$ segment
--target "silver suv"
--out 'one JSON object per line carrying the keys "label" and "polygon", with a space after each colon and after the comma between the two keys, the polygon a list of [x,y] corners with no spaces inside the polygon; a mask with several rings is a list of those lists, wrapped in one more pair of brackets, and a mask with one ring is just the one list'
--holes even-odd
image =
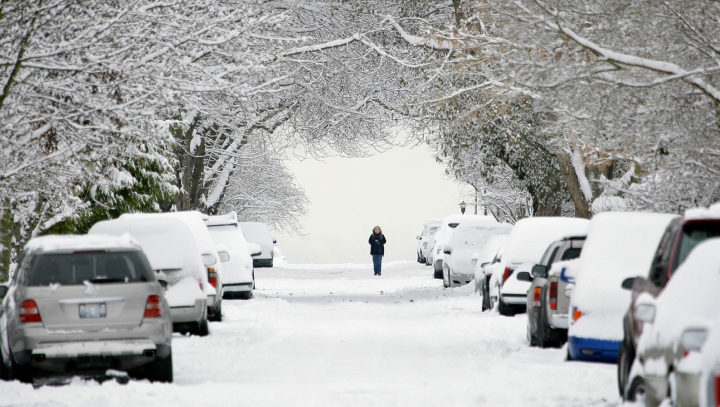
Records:
{"label": "silver suv", "polygon": [[152,381],[173,382],[171,342],[172,326],[168,305],[163,296],[162,282],[157,280],[143,252],[129,237],[89,236],[48,236],[30,240],[7,287],[0,310],[0,378],[31,383],[48,379],[76,375],[89,378],[146,378]]}

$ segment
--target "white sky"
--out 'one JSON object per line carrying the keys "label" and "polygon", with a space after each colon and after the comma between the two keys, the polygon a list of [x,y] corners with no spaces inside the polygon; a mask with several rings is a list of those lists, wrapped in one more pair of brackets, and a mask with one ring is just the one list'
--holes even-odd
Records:
{"label": "white sky", "polygon": [[290,263],[371,263],[368,240],[374,225],[380,225],[388,241],[385,250],[385,261],[402,260],[415,260],[416,237],[422,230],[424,221],[429,218],[442,218],[453,213],[461,213],[458,204],[462,199],[462,186],[444,176],[445,166],[436,162],[428,146],[421,145],[416,147],[395,147],[383,153],[378,153],[368,158],[349,158],[335,157],[320,161],[309,159],[302,161],[293,159],[288,162],[289,169],[294,172],[298,182],[304,189],[311,203],[308,215],[302,219],[304,237],[276,233],[278,245]]}

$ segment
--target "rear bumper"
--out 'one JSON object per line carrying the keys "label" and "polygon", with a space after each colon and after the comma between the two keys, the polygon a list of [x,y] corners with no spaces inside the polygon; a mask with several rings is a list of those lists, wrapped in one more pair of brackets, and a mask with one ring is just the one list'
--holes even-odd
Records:
{"label": "rear bumper", "polygon": [[68,359],[77,358],[88,353],[94,353],[94,356],[103,355],[102,350],[110,352],[109,356],[122,356],[113,354],[110,350],[112,344],[117,344],[121,352],[130,348],[130,343],[139,343],[148,344],[150,350],[160,345],[170,346],[172,334],[172,324],[167,319],[154,318],[145,319],[136,329],[119,331],[83,332],[49,332],[39,322],[22,328],[22,335],[13,337],[11,341],[12,355],[19,364],[30,363],[32,356],[44,354],[46,359]]}
{"label": "rear bumper", "polygon": [[573,360],[595,361],[600,362],[617,363],[621,341],[604,340],[589,338],[583,338],[571,336],[568,339],[568,352]]}
{"label": "rear bumper", "polygon": [[273,258],[253,258],[253,266],[256,267],[273,267]]}
{"label": "rear bumper", "polygon": [[251,282],[244,282],[246,283],[241,283],[223,284],[223,288],[224,292],[243,292],[252,291],[252,287],[253,283]]}
{"label": "rear bumper", "polygon": [[188,307],[171,307],[170,310],[172,322],[174,323],[197,322],[201,320],[204,314],[206,306],[208,302],[201,299],[197,299],[194,306]]}
{"label": "rear bumper", "polygon": [[129,370],[148,364],[158,358],[164,359],[170,355],[171,345],[156,344],[151,341],[139,339],[137,340],[100,341],[69,342],[63,343],[44,344],[33,350],[30,355],[31,365],[43,372],[56,374],[61,373],[69,373],[102,374],[108,369]]}
{"label": "rear bumper", "polygon": [[501,295],[503,303],[510,305],[527,305],[527,294],[522,294],[502,293]]}
{"label": "rear bumper", "polygon": [[559,329],[565,329],[567,330],[569,326],[569,318],[568,314],[553,314],[549,323],[552,328]]}

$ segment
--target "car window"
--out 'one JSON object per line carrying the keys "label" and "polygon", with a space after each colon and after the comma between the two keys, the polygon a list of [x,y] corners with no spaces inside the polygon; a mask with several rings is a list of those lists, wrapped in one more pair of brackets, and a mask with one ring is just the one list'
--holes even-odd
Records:
{"label": "car window", "polygon": [[546,251],[543,255],[539,263],[539,264],[549,266],[551,262],[551,260],[555,257],[558,250],[560,246],[560,243],[555,243],[548,247]]}
{"label": "car window", "polygon": [[63,285],[81,285],[86,281],[94,283],[126,283],[154,281],[149,265],[140,252],[135,251],[131,252],[103,252],[81,253],[43,254],[39,255],[32,260],[26,281],[26,286],[43,286],[57,283]]}
{"label": "car window", "polygon": [[707,239],[715,237],[720,237],[720,223],[710,222],[704,222],[700,223],[692,223],[684,226],[681,238],[677,264],[681,264],[696,245]]}
{"label": "car window", "polygon": [[560,258],[561,261],[575,259],[579,257],[581,253],[582,248],[568,248],[562,255],[561,260]]}

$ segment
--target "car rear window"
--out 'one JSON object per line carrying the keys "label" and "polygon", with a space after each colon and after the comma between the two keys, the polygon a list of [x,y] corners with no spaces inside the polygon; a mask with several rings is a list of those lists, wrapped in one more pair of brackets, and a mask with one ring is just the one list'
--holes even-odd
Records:
{"label": "car rear window", "polygon": [[700,223],[692,223],[684,226],[679,249],[677,264],[681,264],[696,245],[710,238],[720,237],[720,223],[712,222],[702,222]]}
{"label": "car rear window", "polygon": [[26,286],[43,286],[52,284],[71,285],[81,285],[86,281],[93,283],[124,283],[154,281],[149,264],[139,251],[131,252],[109,252],[42,254],[33,259],[26,281]]}

